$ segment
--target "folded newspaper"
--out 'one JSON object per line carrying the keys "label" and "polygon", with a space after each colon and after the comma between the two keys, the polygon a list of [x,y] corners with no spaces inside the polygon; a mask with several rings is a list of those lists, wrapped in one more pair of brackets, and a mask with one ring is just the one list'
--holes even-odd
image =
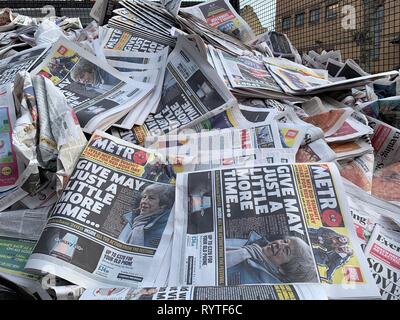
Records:
{"label": "folded newspaper", "polygon": [[49,79],[62,91],[70,106],[74,108],[81,126],[85,132],[91,133],[98,129],[106,129],[130,111],[135,105],[139,103],[150,93],[154,86],[150,84],[138,82],[124,76],[113,68],[103,62],[87,51],[67,39],[60,38],[58,42],[53,45],[45,60],[30,73],[33,75],[40,75]]}
{"label": "folded newspaper", "polygon": [[236,104],[236,100],[228,90],[212,68],[204,59],[196,48],[195,45],[185,38],[180,35],[175,48],[168,57],[161,100],[156,113],[148,117],[142,126],[136,126],[132,129],[136,143],[143,144],[147,135],[161,135],[167,133],[173,132],[202,121],[211,116],[220,113]]}
{"label": "folded newspaper", "polygon": [[337,168],[331,164],[302,164],[286,165],[282,164],[247,167],[240,167],[178,174],[175,210],[175,217],[171,269],[178,272],[170,272],[169,285],[230,285],[253,284],[318,283],[323,284],[329,298],[379,298],[379,293],[357,240]]}
{"label": "folded newspaper", "polygon": [[3,85],[10,82],[12,83],[17,73],[21,71],[30,71],[40,59],[46,52],[50,48],[46,45],[34,48],[22,51],[21,53],[17,54],[5,59],[0,60],[0,84]]}
{"label": "folded newspaper", "polygon": [[390,232],[378,226],[376,226],[371,236],[365,251],[366,255],[372,274],[376,281],[379,287],[383,300],[400,300],[400,287],[398,281],[398,271],[400,267],[399,263],[400,259],[399,251],[400,245],[400,237],[398,232]]}
{"label": "folded newspaper", "polygon": [[156,252],[166,250],[160,243],[160,239],[171,237],[175,187],[174,168],[162,162],[155,153],[128,143],[100,131],[96,131],[83,151],[65,189],[51,212],[48,222],[26,266],[28,270],[50,273],[70,281],[83,287],[120,286],[138,287],[142,281]]}

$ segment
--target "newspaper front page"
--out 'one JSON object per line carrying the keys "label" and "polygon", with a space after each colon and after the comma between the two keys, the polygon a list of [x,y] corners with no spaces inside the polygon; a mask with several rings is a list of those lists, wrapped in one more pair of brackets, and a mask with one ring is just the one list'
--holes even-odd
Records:
{"label": "newspaper front page", "polygon": [[167,46],[150,39],[142,38],[138,36],[135,36],[130,33],[122,31],[118,29],[109,28],[105,38],[102,46],[104,49],[108,49],[118,51],[144,52],[149,53],[154,53],[162,50]]}
{"label": "newspaper front page", "polygon": [[41,75],[51,80],[63,93],[67,100],[69,105],[75,110],[81,126],[85,132],[92,133],[96,129],[104,129],[110,127],[112,123],[120,118],[149,94],[154,86],[149,84],[138,82],[122,75],[113,68],[100,60],[87,51],[66,39],[61,38],[58,42],[54,44],[52,49],[45,60],[36,68],[30,73],[33,75]]}
{"label": "newspaper front page", "polygon": [[[140,26],[136,23],[132,21],[132,17],[129,13],[128,16],[123,15],[115,15],[108,21],[108,25],[112,27],[129,33],[133,36],[137,36],[142,39],[143,38],[151,41],[155,41],[164,45],[173,47],[175,44],[175,39],[165,30],[169,30],[172,27],[167,23],[164,27],[158,28],[158,23],[165,24],[157,18],[161,16],[148,16],[146,22],[153,26],[153,27],[143,27],[143,25]],[[139,8],[139,14],[141,15],[143,11]],[[122,2],[123,5],[128,2]],[[142,15],[141,18],[145,18]]]}
{"label": "newspaper front page", "polygon": [[283,148],[281,136],[275,121],[270,123],[254,124],[246,128],[216,128],[212,130],[198,130],[187,129],[183,130],[177,134],[170,134],[147,138],[145,146],[154,149],[180,147],[190,145],[187,151],[193,154],[198,150],[208,152],[214,151],[219,152],[224,152],[227,154],[233,154],[231,149]]}
{"label": "newspaper front page", "polygon": [[228,90],[216,73],[206,61],[201,56],[192,42],[181,36],[179,36],[175,50],[170,54],[168,58],[162,94],[158,112],[149,116],[142,126],[136,126],[132,129],[135,137],[136,143],[143,144],[147,135],[162,135],[197,123],[211,116],[222,112],[228,108],[236,105],[236,100]]}
{"label": "newspaper front page", "polygon": [[379,288],[383,300],[400,300],[400,234],[387,231],[377,224],[372,234],[365,252],[370,269],[375,280]]}
{"label": "newspaper front page", "polygon": [[167,224],[175,199],[174,174],[172,168],[162,162],[156,154],[130,144],[100,131],[96,131],[81,155],[65,189],[51,213],[49,220],[27,264],[28,269],[51,273],[83,287],[95,287],[107,285],[135,287],[139,285],[148,269],[157,250],[164,251],[166,248],[159,244],[163,235],[172,233]]}
{"label": "newspaper front page", "polygon": [[5,59],[0,60],[0,85],[3,85],[7,83],[12,83],[17,73],[21,71],[29,71],[41,57],[45,54],[49,48],[46,44],[46,46],[40,46],[27,50],[25,50],[10,57]]}
{"label": "newspaper front page", "polygon": [[380,297],[375,283],[368,270],[367,264],[357,240],[338,171],[334,164],[281,164],[236,168],[232,168],[177,174],[177,186],[174,234],[171,264],[170,285],[212,285],[224,286],[248,284],[318,283],[324,284],[329,298],[372,297]]}

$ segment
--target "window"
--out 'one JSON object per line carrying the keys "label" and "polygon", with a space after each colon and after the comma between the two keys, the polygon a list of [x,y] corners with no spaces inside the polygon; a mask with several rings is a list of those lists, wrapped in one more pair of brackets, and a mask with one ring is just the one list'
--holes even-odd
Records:
{"label": "window", "polygon": [[305,13],[300,13],[295,16],[295,21],[296,27],[300,27],[304,25],[304,23]]}
{"label": "window", "polygon": [[320,9],[318,8],[319,9],[310,10],[310,15],[309,20],[311,24],[315,24],[319,23],[320,17]]}
{"label": "window", "polygon": [[335,19],[338,15],[339,3],[335,3],[335,4],[328,5],[326,8],[326,20],[331,20]]}
{"label": "window", "polygon": [[291,25],[291,17],[286,17],[282,19],[282,29],[285,30],[286,30],[290,29]]}
{"label": "window", "polygon": [[385,6],[381,5],[377,7],[377,8],[374,15],[374,23],[373,27],[374,33],[374,48],[372,54],[372,59],[377,60],[379,60],[380,56],[380,52],[382,40],[382,35],[384,24],[384,7]]}

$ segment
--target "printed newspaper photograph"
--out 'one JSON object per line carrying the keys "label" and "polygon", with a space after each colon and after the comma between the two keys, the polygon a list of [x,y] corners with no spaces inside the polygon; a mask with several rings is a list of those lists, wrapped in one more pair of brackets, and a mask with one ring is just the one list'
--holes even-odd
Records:
{"label": "printed newspaper photograph", "polygon": [[31,72],[34,75],[40,75],[49,79],[62,91],[70,106],[74,108],[79,121],[85,132],[91,133],[96,129],[106,129],[112,125],[109,119],[119,119],[151,92],[154,86],[144,83],[137,82],[122,75],[112,67],[104,63],[90,53],[71,42],[66,39],[61,38],[53,47],[51,51],[43,62]]}
{"label": "printed newspaper photograph", "polygon": [[85,287],[112,285],[137,287],[142,281],[156,251],[164,249],[159,246],[164,233],[173,233],[167,227],[173,208],[175,197],[175,175],[172,167],[158,159],[157,154],[133,145],[101,132],[96,131],[83,151],[63,192],[54,208],[39,240],[27,264],[27,268],[51,273]]}
{"label": "printed newspaper photograph", "polygon": [[228,108],[233,106],[237,103],[235,98],[231,94],[212,68],[206,62],[194,45],[183,37],[178,37],[178,42],[173,52],[169,55],[167,63],[161,98],[158,108],[156,113],[149,116],[142,126],[136,126],[132,129],[136,142],[140,144],[144,143],[146,136],[153,135],[160,135],[175,131],[186,127],[190,124],[195,124],[211,116],[222,112]]}
{"label": "printed newspaper photograph", "polygon": [[364,297],[376,295],[375,283],[368,270],[365,258],[351,229],[352,223],[338,177],[337,169],[329,164],[303,164],[285,165],[281,164],[216,170],[179,174],[177,178],[177,194],[175,228],[171,269],[180,271],[170,275],[170,285],[238,285],[294,283],[321,283],[326,286],[329,298],[350,294],[348,287]]}

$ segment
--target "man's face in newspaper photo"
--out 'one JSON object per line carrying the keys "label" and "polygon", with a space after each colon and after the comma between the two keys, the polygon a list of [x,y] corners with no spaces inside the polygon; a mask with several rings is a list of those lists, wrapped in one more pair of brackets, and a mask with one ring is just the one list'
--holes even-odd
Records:
{"label": "man's face in newspaper photo", "polygon": [[97,69],[96,65],[93,64],[88,61],[84,60],[80,60],[76,65],[72,71],[71,76],[73,80],[82,84],[86,86],[96,86],[96,85],[98,81],[96,73]]}
{"label": "man's face in newspaper photo", "polygon": [[139,207],[141,216],[142,215],[150,215],[156,211],[160,209],[160,200],[159,195],[154,192],[155,191],[148,190],[143,193],[140,203]]}
{"label": "man's face in newspaper photo", "polygon": [[332,239],[334,246],[341,247],[347,245],[349,243],[349,239],[347,237],[343,236],[340,236]]}
{"label": "man's face in newspaper photo", "polygon": [[276,240],[267,245],[268,246],[263,247],[263,252],[266,257],[277,266],[279,266],[290,261],[292,257],[291,254],[294,251],[295,243],[289,239],[279,239],[281,240]]}
{"label": "man's face in newspaper photo", "polygon": [[95,81],[95,75],[94,71],[92,72],[91,72],[86,71],[79,75],[78,79],[77,77],[78,82],[79,82],[86,85],[94,85]]}
{"label": "man's face in newspaper photo", "polygon": [[122,81],[117,78],[110,73],[98,66],[82,58],[78,61],[70,73],[72,80],[85,86],[86,89],[93,90],[99,94],[103,94],[109,91],[116,85]]}

